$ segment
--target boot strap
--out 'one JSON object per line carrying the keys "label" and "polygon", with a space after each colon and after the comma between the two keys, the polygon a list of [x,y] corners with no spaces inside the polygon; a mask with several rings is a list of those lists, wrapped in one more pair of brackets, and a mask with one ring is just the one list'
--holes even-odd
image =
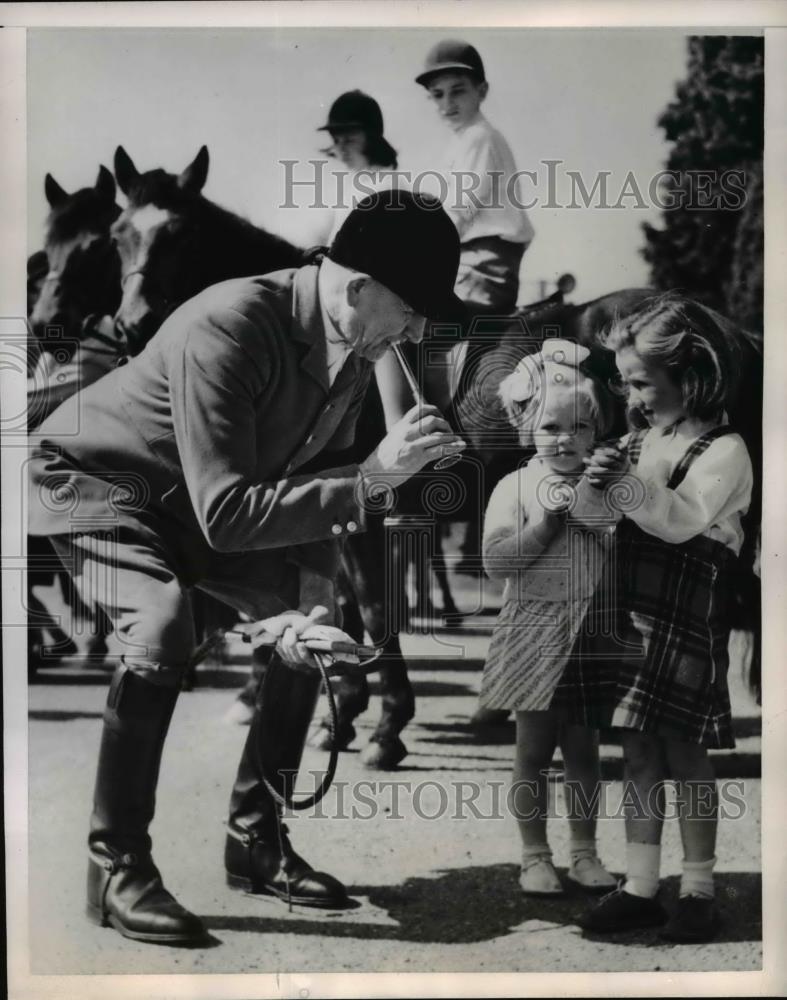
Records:
{"label": "boot strap", "polygon": [[[289,871],[292,863],[290,858],[291,848],[288,837],[288,826],[280,820],[278,812],[274,812],[280,860],[280,869],[284,877],[287,889],[288,911],[292,912],[291,882]],[[263,838],[258,831],[253,828],[242,830],[237,830],[227,823],[227,832],[229,836],[243,844],[247,849],[248,855],[247,863],[250,871],[252,871],[252,854],[255,843],[270,838]],[[285,841],[288,849],[285,851]]]}
{"label": "boot strap", "polygon": [[139,856],[132,852],[105,857],[99,856],[90,851],[89,856],[91,860],[102,868],[105,874],[102,880],[100,906],[102,917],[106,916],[108,910],[106,901],[113,876],[123,870],[130,870],[139,866]]}
{"label": "boot strap", "polygon": [[139,859],[138,855],[132,852],[128,852],[121,855],[114,855],[110,857],[99,856],[91,852],[90,857],[93,861],[99,865],[111,876],[124,869],[132,869],[139,866]]}
{"label": "boot strap", "polygon": [[[251,848],[256,842],[261,841],[269,840],[270,838],[261,834],[258,830],[252,827],[243,829],[237,829],[227,822],[226,827],[227,834],[236,840]],[[284,823],[279,822],[277,816],[277,826],[282,834],[289,834],[289,827]]]}

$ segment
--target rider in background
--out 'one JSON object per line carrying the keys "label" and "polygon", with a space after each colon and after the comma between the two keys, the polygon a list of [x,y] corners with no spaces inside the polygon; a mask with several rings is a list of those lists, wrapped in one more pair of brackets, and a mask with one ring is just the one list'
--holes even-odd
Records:
{"label": "rider in background", "polygon": [[521,260],[535,233],[526,211],[512,197],[516,164],[510,147],[503,135],[489,123],[480,109],[489,89],[482,60],[475,47],[461,41],[443,40],[429,51],[422,72],[415,78],[428,92],[440,118],[452,132],[441,172],[445,178],[447,195],[442,204],[459,232],[461,247],[460,265],[455,292],[466,304],[471,315],[488,314],[507,315],[514,311],[517,300]]}
{"label": "rider in background", "polygon": [[[429,330],[421,346],[405,348],[409,356],[420,355],[417,364],[425,397],[445,414],[450,423],[461,435],[463,426],[457,410],[466,386],[471,384],[483,349],[470,351],[467,336],[479,317],[505,317],[514,312],[517,303],[521,260],[535,233],[526,211],[516,203],[516,163],[508,142],[479,110],[490,89],[478,50],[464,41],[442,40],[429,51],[416,82],[426,89],[441,119],[452,133],[441,165],[443,207],[456,226],[460,239],[460,262],[455,291],[466,307],[466,319],[461,328]],[[475,462],[486,483],[465,462],[467,503],[458,518],[468,520],[468,529],[461,547],[462,558],[456,570],[477,574],[481,568],[481,513],[494,485],[494,476]],[[377,379],[387,414],[390,408],[395,417],[411,405],[391,358],[384,358],[377,366]],[[386,382],[401,387],[397,410],[386,398],[397,394],[395,389],[386,390]]]}
{"label": "rider in background", "polygon": [[323,151],[329,156],[337,159],[347,170],[347,174],[337,189],[337,202],[334,208],[334,217],[328,243],[332,242],[345,219],[357,202],[372,192],[401,183],[396,173],[398,164],[397,152],[384,137],[384,124],[381,108],[375,99],[356,89],[340,95],[331,106],[326,124],[317,130],[329,132],[332,144]]}
{"label": "rider in background", "polygon": [[[526,211],[516,204],[516,163],[508,142],[479,110],[489,91],[482,59],[476,49],[463,41],[443,40],[430,50],[416,82],[424,87],[452,135],[445,149],[444,161],[438,172],[443,179],[440,195],[445,210],[456,226],[460,239],[460,263],[455,292],[467,307],[466,333],[475,317],[508,316],[516,309],[519,286],[519,271],[523,256],[535,233]],[[468,343],[455,331],[432,331],[427,337],[431,360],[444,340],[446,362],[422,367],[425,394],[429,401],[447,413],[458,384],[458,375],[466,361]],[[398,380],[393,359],[387,359],[392,384]],[[409,404],[409,397],[400,403],[400,410]]]}

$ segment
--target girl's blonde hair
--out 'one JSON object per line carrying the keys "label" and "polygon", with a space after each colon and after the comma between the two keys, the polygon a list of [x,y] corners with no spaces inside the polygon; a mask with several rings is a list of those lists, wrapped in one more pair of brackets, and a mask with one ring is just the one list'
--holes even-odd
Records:
{"label": "girl's blonde hair", "polygon": [[498,393],[509,422],[518,433],[520,444],[527,447],[534,445],[536,428],[549,391],[574,392],[577,405],[581,401],[586,403],[596,428],[595,438],[600,441],[609,436],[615,425],[616,412],[614,396],[601,380],[586,369],[583,362],[579,366],[545,363],[541,355],[532,355],[528,359],[535,369],[531,393],[523,400],[521,364],[501,381]]}
{"label": "girl's blonde hair", "polygon": [[615,352],[630,347],[643,359],[664,368],[673,382],[681,388],[684,407],[688,415],[703,420],[719,420],[732,401],[737,387],[738,367],[732,330],[725,328],[726,321],[705,307],[677,293],[667,293],[646,302],[624,319],[616,321],[601,339],[605,346]]}

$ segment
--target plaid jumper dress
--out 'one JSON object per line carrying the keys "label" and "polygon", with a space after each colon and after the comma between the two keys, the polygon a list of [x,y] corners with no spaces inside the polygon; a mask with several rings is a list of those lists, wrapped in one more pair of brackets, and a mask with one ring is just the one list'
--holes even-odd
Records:
{"label": "plaid jumper dress", "polygon": [[[734,748],[727,677],[729,628],[727,612],[728,583],[737,558],[729,547],[705,536],[697,536],[681,544],[668,543],[642,530],[630,519],[624,518],[617,528],[616,554],[607,562],[608,571],[594,598],[577,642],[577,656],[571,658],[557,688],[551,707],[570,720],[597,728],[622,727],[711,748]],[[691,444],[675,468],[666,487],[676,490],[694,460],[717,438],[732,431],[720,426],[702,435]],[[633,432],[627,449],[633,466],[638,462],[645,431]]]}

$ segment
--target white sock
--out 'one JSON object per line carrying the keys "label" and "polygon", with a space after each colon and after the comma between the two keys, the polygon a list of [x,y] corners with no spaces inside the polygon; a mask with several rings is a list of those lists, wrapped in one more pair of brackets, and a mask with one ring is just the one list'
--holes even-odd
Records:
{"label": "white sock", "polygon": [[578,855],[590,854],[597,855],[596,839],[586,840],[577,840],[570,836],[570,855],[573,860]]}
{"label": "white sock", "polygon": [[712,899],[715,895],[714,891],[713,868],[717,860],[715,856],[705,861],[697,862],[689,862],[684,859],[680,890],[680,897],[694,896]]}
{"label": "white sock", "polygon": [[624,887],[625,891],[633,895],[646,898],[654,898],[658,889],[659,881],[661,845],[626,843],[627,874]]}
{"label": "white sock", "polygon": [[522,851],[522,856],[523,860],[529,859],[542,856],[551,859],[553,853],[547,842],[544,843],[530,846],[523,846]]}

